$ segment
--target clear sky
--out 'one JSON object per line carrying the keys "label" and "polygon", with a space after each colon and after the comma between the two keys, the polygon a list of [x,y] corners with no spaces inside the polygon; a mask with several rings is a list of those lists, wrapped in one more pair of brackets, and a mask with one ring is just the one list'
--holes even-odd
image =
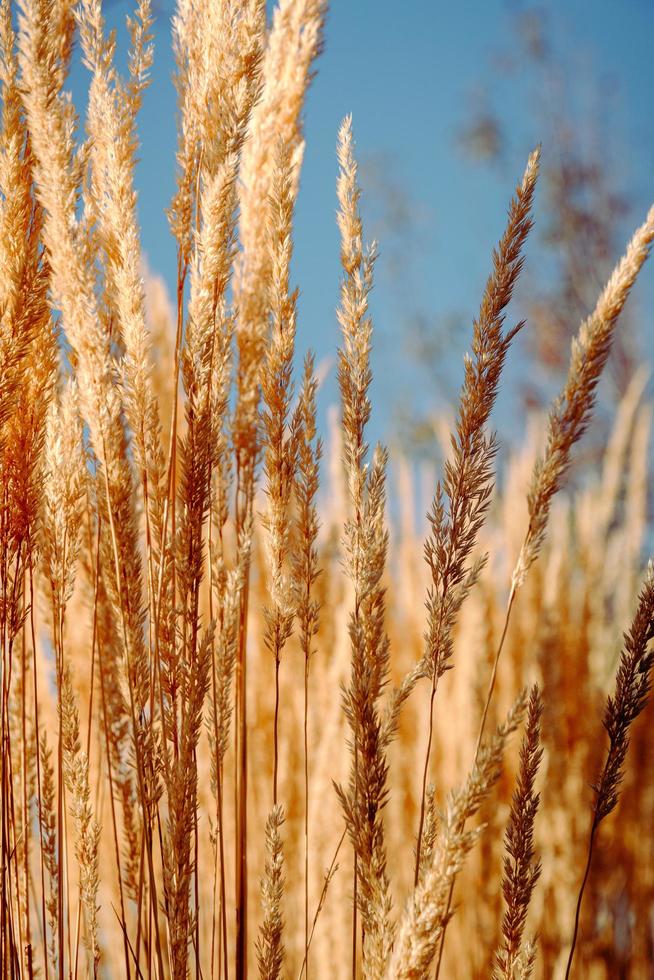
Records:
{"label": "clear sky", "polygon": [[[520,64],[499,76],[515,46],[514,27],[518,12],[539,9],[545,14],[558,59],[570,83],[567,95],[583,114],[586,104],[610,121],[612,137],[609,147],[618,191],[628,190],[634,211],[625,217],[625,236],[654,198],[653,58],[654,4],[649,0],[554,0],[539,7],[502,0],[445,2],[441,0],[334,0],[328,17],[325,47],[306,107],[307,150],[297,211],[295,277],[301,292],[298,351],[312,346],[319,360],[333,359],[339,338],[334,312],[339,282],[338,241],[335,223],[335,137],[342,117],[351,111],[367,196],[363,211],[381,249],[373,307],[375,322],[375,433],[389,437],[398,406],[419,399],[422,406],[442,403],[442,393],[430,389],[428,375],[403,355],[406,319],[419,312],[441,317],[453,311],[472,321],[490,265],[490,251],[501,233],[508,198],[531,148],[544,137],[536,104],[544,98],[531,71]],[[174,248],[164,213],[174,187],[175,97],[171,81],[170,21],[172,0],[160,0],[156,28],[156,51],[152,85],[146,95],[140,128],[142,142],[137,179],[143,246],[150,266],[172,283],[175,269]],[[489,96],[506,138],[501,164],[484,168],[463,154],[458,136],[471,110],[484,104]],[[453,344],[451,372],[456,391],[468,329]],[[109,23],[120,23],[129,7],[124,0],[116,0],[106,9]],[[81,66],[74,67],[73,90],[81,97],[85,80]],[[333,371],[325,386],[323,405],[335,398]],[[538,275],[538,248],[533,253],[532,275]],[[654,293],[645,283],[641,298]],[[646,272],[652,285],[654,266]],[[518,349],[513,370],[521,363]]]}

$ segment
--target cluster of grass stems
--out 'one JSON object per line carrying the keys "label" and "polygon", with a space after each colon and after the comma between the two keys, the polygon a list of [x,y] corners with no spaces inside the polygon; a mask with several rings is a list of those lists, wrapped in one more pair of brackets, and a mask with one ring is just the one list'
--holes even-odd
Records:
{"label": "cluster of grass stems", "polygon": [[[134,185],[138,115],[153,59],[151,0],[139,0],[130,19],[127,72],[120,74],[98,0],[0,0],[0,622],[2,646],[0,789],[0,972],[7,978],[147,977],[344,976],[368,978],[573,975],[578,955],[594,977],[611,958],[583,935],[600,931],[597,902],[583,915],[602,823],[619,804],[630,738],[648,698],[654,624],[654,571],[648,569],[634,605],[643,519],[633,503],[642,483],[642,379],[637,376],[623,406],[601,493],[582,502],[593,511],[600,552],[577,548],[591,594],[611,531],[624,524],[623,595],[608,622],[590,600],[581,630],[560,592],[540,601],[539,558],[563,582],[576,554],[555,500],[590,417],[618,319],[654,239],[654,209],[636,232],[573,344],[567,378],[549,413],[525,486],[526,511],[510,505],[520,534],[502,542],[495,474],[498,441],[489,426],[506,359],[523,324],[507,325],[506,314],[523,266],[541,160],[534,151],[516,188],[474,324],[442,475],[432,486],[423,561],[413,531],[397,537],[388,524],[386,448],[369,449],[372,324],[369,306],[377,250],[365,244],[351,120],[338,133],[338,226],[341,238],[339,420],[330,440],[330,493],[320,491],[322,446],[316,427],[317,373],[309,353],[297,379],[298,294],[292,283],[293,217],[303,153],[302,109],[322,41],[325,0],[280,0],[268,24],[263,0],[178,0],[173,22],[178,108],[177,184],[168,215],[177,250],[176,300],[171,309],[141,260]],[[559,840],[575,840],[569,881],[550,871],[538,828],[540,781],[556,788]],[[568,697],[571,714],[585,713],[583,739],[567,741],[570,780],[557,770],[562,748],[547,728]],[[90,77],[85,124],[80,125],[65,84],[75,45]],[[625,816],[630,858],[646,853],[646,800],[640,818]],[[628,943],[633,977],[653,950],[645,928],[644,949]],[[610,663],[622,627],[627,632],[612,676],[588,665]],[[567,659],[586,670],[563,689],[560,679]],[[517,763],[502,765],[513,734],[520,747]],[[644,919],[651,917],[652,883],[642,885]],[[484,860],[464,886],[459,882],[478,852]],[[580,791],[575,778],[596,779],[593,796]],[[552,518],[558,530],[558,550],[545,539]],[[595,710],[604,696],[605,743]],[[493,548],[515,562],[492,565]],[[466,663],[459,688],[449,672]]]}

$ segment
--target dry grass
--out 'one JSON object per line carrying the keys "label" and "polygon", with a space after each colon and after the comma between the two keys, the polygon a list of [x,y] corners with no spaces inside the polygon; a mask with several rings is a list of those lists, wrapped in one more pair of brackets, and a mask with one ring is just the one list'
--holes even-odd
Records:
{"label": "dry grass", "polygon": [[[383,977],[645,977],[652,975],[654,750],[641,714],[648,704],[654,628],[654,580],[642,561],[650,532],[647,470],[650,408],[638,373],[623,397],[601,469],[566,491],[563,484],[591,414],[618,320],[654,239],[654,209],[636,233],[573,345],[568,377],[547,418],[531,420],[523,449],[494,473],[499,442],[489,426],[505,360],[522,323],[505,329],[506,313],[525,260],[541,153],[532,153],[511,204],[473,331],[443,475],[422,474],[431,504],[426,524],[414,514],[416,470],[368,442],[373,326],[369,308],[376,248],[365,244],[351,119],[338,133],[338,225],[341,237],[339,420],[330,433],[326,467],[316,421],[317,378],[310,352],[295,383],[303,320],[292,278],[293,216],[302,160],[304,99],[322,42],[323,0],[280,0],[269,27],[261,0],[179,0],[173,24],[179,116],[176,191],[168,213],[178,252],[174,304],[141,261],[134,181],[139,111],[152,60],[150,2],[139,0],[131,21],[127,77],[120,77],[99,0],[21,0],[17,10],[0,5],[0,581],[1,673],[0,978],[167,977]],[[85,131],[79,127],[65,83],[74,42],[91,74]]]}

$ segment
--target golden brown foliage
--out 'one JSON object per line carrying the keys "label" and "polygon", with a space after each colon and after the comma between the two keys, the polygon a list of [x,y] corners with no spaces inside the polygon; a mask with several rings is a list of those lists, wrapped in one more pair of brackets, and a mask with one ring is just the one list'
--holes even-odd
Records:
{"label": "golden brown foliage", "polygon": [[[291,278],[294,212],[303,155],[302,111],[323,31],[324,0],[280,0],[268,27],[263,0],[178,0],[173,25],[179,112],[176,190],[168,213],[178,259],[173,307],[142,262],[135,181],[139,111],[153,59],[150,0],[135,4],[125,78],[116,67],[116,40],[106,32],[100,0],[2,0],[0,7],[0,571],[0,978],[197,977],[301,975],[380,978],[445,976],[559,977],[575,963],[582,977],[644,976],[652,961],[654,750],[642,718],[650,690],[654,604],[652,569],[637,599],[648,533],[647,468],[650,413],[643,374],[635,375],[622,401],[601,471],[560,495],[575,445],[589,424],[616,323],[654,240],[654,210],[636,234],[573,345],[569,376],[545,424],[545,448],[537,454],[542,419],[531,420],[524,451],[507,461],[499,491],[494,484],[498,440],[489,428],[506,358],[522,322],[505,330],[505,316],[525,259],[541,152],[532,153],[512,201],[476,320],[443,475],[425,474],[433,506],[417,528],[412,467],[368,446],[373,331],[370,304],[376,248],[365,248],[351,118],[339,130],[337,192],[342,274],[338,308],[340,419],[330,435],[327,473],[317,422],[318,379],[310,352],[295,384],[303,316]],[[84,135],[65,85],[75,42],[91,77]],[[632,621],[616,670],[617,624]],[[510,739],[526,718],[519,758]],[[609,749],[599,740],[602,703]],[[594,802],[584,787],[598,771]]]}

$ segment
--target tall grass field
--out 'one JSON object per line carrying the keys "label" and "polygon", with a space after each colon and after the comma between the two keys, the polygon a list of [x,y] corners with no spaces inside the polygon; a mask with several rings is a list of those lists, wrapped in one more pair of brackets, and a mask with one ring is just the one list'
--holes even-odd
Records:
{"label": "tall grass field", "polygon": [[[263,0],[177,0],[172,26],[177,106],[176,186],[167,214],[178,262],[171,298],[143,262],[135,185],[139,115],[153,60],[151,2],[138,0],[128,20],[129,50],[117,52],[98,0],[0,0],[0,629],[1,647],[0,980],[365,978],[646,980],[654,976],[654,721],[648,702],[654,655],[654,569],[646,560],[651,541],[648,462],[651,413],[644,370],[635,373],[614,410],[597,464],[573,480],[622,311],[654,242],[654,208],[634,231],[576,336],[553,403],[519,433],[521,449],[502,455],[492,413],[520,330],[510,304],[529,253],[542,149],[525,152],[524,170],[506,190],[507,212],[472,321],[453,411],[423,468],[371,441],[374,324],[369,307],[377,253],[363,226],[356,144],[349,116],[334,135],[338,178],[334,191],[341,271],[332,328],[340,401],[329,432],[318,433],[319,371],[308,348],[294,275],[294,212],[303,158],[305,99],[323,43],[326,0],[279,0],[271,16]],[[82,57],[88,89],[81,117],[69,93],[72,51]]]}

